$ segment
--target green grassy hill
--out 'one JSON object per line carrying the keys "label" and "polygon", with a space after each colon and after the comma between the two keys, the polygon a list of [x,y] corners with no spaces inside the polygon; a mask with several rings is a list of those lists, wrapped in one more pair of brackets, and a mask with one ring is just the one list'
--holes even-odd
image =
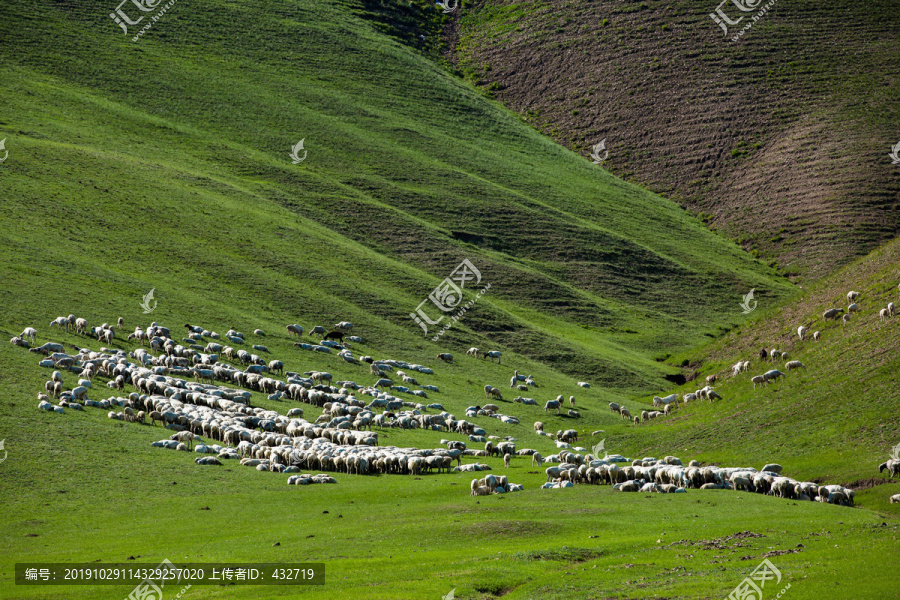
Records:
{"label": "green grassy hill", "polygon": [[[2,244],[10,249],[0,275],[14,283],[3,298],[7,326],[47,322],[57,314],[107,307],[117,314],[137,314],[140,297],[154,287],[164,315],[231,316],[235,310],[269,324],[347,320],[364,325],[368,335],[394,348],[463,351],[470,346],[490,346],[518,353],[611,388],[642,391],[661,384],[667,369],[651,359],[717,335],[740,322],[739,297],[752,287],[772,299],[791,293],[791,287],[736,246],[711,233],[672,203],[619,180],[547,139],[415,50],[379,33],[357,4],[230,4],[172,9],[135,43],[94,7],[47,7],[47,20],[21,27],[32,4],[11,4],[1,33],[18,44],[4,48],[3,84],[8,100],[1,125],[10,155],[0,169],[9,209],[2,217]],[[408,314],[467,256],[482,272],[492,291],[437,345],[426,341]],[[308,155],[302,164],[292,165],[288,152],[302,138]],[[255,27],[240,36],[230,27],[252,16]],[[56,28],[68,32],[58,46],[52,40]],[[35,296],[47,301],[47,310],[36,312]],[[95,293],[82,293],[79,280]]]}
{"label": "green grassy hill", "polygon": [[[521,418],[519,427],[479,417],[490,435],[511,436],[546,455],[557,449],[530,426],[542,419],[548,431],[576,427],[586,447],[606,436],[611,452],[650,447],[640,436],[664,423],[627,429],[606,408],[611,400],[632,404],[684,375],[675,358],[741,324],[740,297],[753,287],[763,308],[796,297],[798,289],[668,201],[611,175],[557,145],[441,66],[429,36],[436,21],[419,3],[398,7],[402,29],[367,2],[176,4],[135,43],[109,19],[110,6],[16,2],[5,6],[0,84],[5,101],[0,128],[9,156],[0,166],[5,211],[0,211],[0,332],[8,338],[33,325],[39,340],[99,350],[98,342],[47,326],[53,317],[75,313],[95,325],[124,317],[127,330],[156,320],[180,334],[185,321],[219,331],[238,328],[294,371],[328,370],[339,380],[374,383],[367,367],[296,348],[285,324],[326,325],[350,319],[363,339],[353,353],[427,364],[436,372],[418,380],[441,388],[428,399],[458,414],[484,399],[484,384],[507,388],[513,369],[534,374],[540,387],[528,393],[539,401],[574,394],[582,419],[545,414],[539,407],[502,402],[502,412]],[[182,598],[437,598],[455,588],[458,598],[723,597],[772,551],[798,599],[834,592],[834,581],[865,579],[870,598],[890,597],[896,581],[870,556],[885,557],[896,543],[898,524],[881,488],[858,494],[867,511],[726,492],[647,497],[584,486],[570,490],[538,490],[546,475],[517,457],[507,474],[527,491],[507,496],[469,497],[470,474],[365,477],[337,474],[337,486],[287,487],[284,476],[235,465],[201,468],[186,454],[149,447],[170,431],[110,420],[103,409],[49,415],[34,408],[49,372],[36,366],[36,356],[4,342],[0,347],[0,434],[7,456],[0,466],[0,596],[7,598],[127,598],[130,586],[45,588],[12,585],[12,565],[24,561],[324,561],[328,585],[318,589],[206,586],[189,589]],[[464,257],[477,266],[491,290],[435,344],[408,316]],[[385,429],[380,445],[435,447],[446,434]],[[502,365],[463,355],[469,346],[503,351]],[[252,404],[285,412],[296,404],[254,395]],[[298,166],[287,155],[301,138],[308,155]],[[143,315],[141,299],[153,287],[157,306]],[[452,366],[435,360],[441,350],[456,354]],[[99,377],[91,397],[111,395]],[[112,347],[131,349],[121,334]],[[812,473],[811,457],[796,472]],[[734,452],[737,463],[757,457]],[[319,412],[303,404],[309,421]]]}
{"label": "green grassy hill", "polygon": [[[652,449],[673,448],[708,461],[764,463],[778,457],[789,457],[790,469],[804,477],[835,480],[864,487],[886,481],[877,471],[877,465],[888,459],[892,448],[900,443],[900,399],[897,349],[900,345],[900,312],[883,322],[878,313],[891,302],[900,307],[900,242],[896,241],[807,288],[783,307],[767,308],[761,303],[754,319],[701,350],[672,357],[677,364],[689,365],[685,375],[698,378],[670,392],[689,393],[704,386],[706,376],[715,374],[720,380],[714,385],[724,400],[690,403],[671,416],[623,432],[628,450],[636,454]],[[861,292],[856,302],[861,309],[845,324],[824,321],[821,314],[830,308],[847,308],[846,294],[851,290]],[[762,362],[757,354],[762,347],[788,352],[788,360],[800,360],[805,367],[788,373],[783,360]],[[775,368],[787,373],[781,381],[754,389],[750,377]],[[733,377],[731,368],[739,360],[751,360],[750,371]],[[797,330],[803,324],[809,331],[801,342]],[[816,330],[822,334],[818,342],[811,338]],[[643,397],[632,409],[652,399]]]}

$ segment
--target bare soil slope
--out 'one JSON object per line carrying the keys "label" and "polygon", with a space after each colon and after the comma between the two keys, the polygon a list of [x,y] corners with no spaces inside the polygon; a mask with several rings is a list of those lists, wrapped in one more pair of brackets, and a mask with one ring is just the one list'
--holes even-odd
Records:
{"label": "bare soil slope", "polygon": [[[794,275],[816,279],[900,233],[900,168],[888,155],[900,138],[900,59],[895,4],[885,0],[855,4],[830,0],[778,2],[735,42],[708,16],[717,9],[717,2],[548,0],[476,0],[461,7],[445,29],[457,68],[554,139],[587,157],[595,144],[605,139],[609,155],[604,168],[673,198],[728,235]],[[729,34],[737,33],[756,13],[742,13],[730,2],[721,8],[731,20],[747,15]]]}

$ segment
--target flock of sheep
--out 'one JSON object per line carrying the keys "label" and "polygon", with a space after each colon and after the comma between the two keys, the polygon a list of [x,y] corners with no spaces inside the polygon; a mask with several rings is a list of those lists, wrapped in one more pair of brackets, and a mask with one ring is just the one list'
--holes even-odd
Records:
{"label": "flock of sheep", "polygon": [[[561,461],[560,465],[546,468],[548,482],[542,487],[549,488],[571,487],[576,484],[612,484],[616,490],[626,492],[684,493],[688,489],[722,489],[760,493],[788,499],[817,501],[846,506],[853,506],[854,491],[838,485],[821,485],[811,482],[802,482],[781,475],[782,467],[777,464],[767,464],[759,471],[750,467],[729,468],[714,466],[701,467],[697,461],[692,461],[685,468],[679,458],[671,456],[660,459],[649,457],[633,460],[617,455],[598,459],[589,454],[585,456],[568,452],[544,459],[549,462]],[[631,462],[631,466],[618,466],[619,462]]]}
{"label": "flock of sheep", "polygon": [[[317,325],[308,334],[324,336],[318,344],[295,343],[301,349],[329,353],[337,349],[339,358],[350,363],[368,363],[370,374],[378,378],[374,385],[361,386],[352,381],[334,381],[328,372],[285,373],[283,360],[261,358],[270,350],[260,343],[245,350],[245,335],[231,328],[224,336],[187,323],[188,336],[177,342],[169,329],[154,322],[146,329],[138,327],[126,338],[141,344],[131,352],[105,348],[67,353],[63,345],[51,341],[37,347],[37,331],[29,326],[10,342],[46,357],[38,364],[54,370],[39,397],[40,409],[60,412],[95,407],[107,410],[109,419],[160,425],[174,433],[152,446],[203,454],[194,461],[200,465],[219,465],[230,458],[257,470],[292,474],[288,484],[335,483],[329,475],[294,474],[304,469],[353,474],[412,474],[490,470],[485,464],[462,464],[462,457],[501,456],[507,468],[513,456],[532,456],[532,464],[561,463],[547,469],[548,487],[568,487],[578,483],[607,483],[622,491],[682,492],[689,488],[746,490],[785,497],[852,505],[853,492],[839,486],[821,486],[780,476],[779,465],[768,465],[762,469],[701,467],[694,462],[685,468],[677,458],[635,460],[631,466],[620,467],[615,463],[628,460],[620,456],[601,458],[569,452],[579,433],[574,429],[556,432],[556,444],[563,452],[545,459],[533,449],[516,450],[515,439],[492,436],[469,419],[485,416],[518,426],[519,418],[501,413],[498,405],[469,406],[460,420],[436,403],[409,402],[389,393],[396,392],[427,399],[427,391],[440,392],[435,385],[421,385],[408,371],[429,375],[435,372],[430,368],[397,360],[353,356],[349,345],[363,340],[351,335],[353,324],[342,320],[329,331]],[[470,442],[485,443],[485,450],[468,449],[465,442],[441,440],[442,447],[431,449],[380,447],[373,427],[423,428],[467,435]],[[111,344],[124,321],[90,328],[86,320],[72,315],[55,319],[51,325]],[[304,419],[301,407],[291,408],[286,415],[250,405],[251,391],[266,393],[270,400],[290,399],[323,409],[313,423]],[[610,402],[610,410],[637,424],[671,412],[678,404],[678,394],[653,398],[654,410],[632,416],[626,407]],[[471,480],[473,496],[522,490],[500,475]],[[122,392],[128,385],[135,389],[130,394],[97,401],[88,398],[96,376],[108,378],[107,386]],[[718,376],[707,377],[707,386],[683,397],[685,403],[702,398],[711,401],[722,397],[711,387]],[[513,372],[509,387],[523,392],[538,387],[533,377]],[[750,380],[755,384],[772,381],[785,374],[775,368]],[[544,411],[559,414],[565,400],[562,394],[544,404]],[[500,360],[501,352],[470,348],[466,355]],[[890,460],[879,469],[900,476],[900,460]],[[488,384],[484,388],[486,398],[503,400],[500,390]],[[858,292],[850,292],[848,313],[858,312]],[[760,358],[788,359],[785,353],[764,350]],[[574,396],[570,396],[567,417],[579,418]],[[62,373],[73,373],[78,383],[66,390]],[[734,375],[747,371],[750,361],[740,361],[731,369]],[[296,324],[286,326],[288,332],[302,338],[305,328]],[[513,402],[536,406],[535,399],[518,396]],[[894,315],[892,302],[880,313],[883,320]],[[786,371],[805,366],[798,361],[786,360]],[[453,355],[441,352],[436,359],[452,364]],[[834,308],[822,315],[827,321],[843,310]],[[542,422],[534,423],[535,432],[545,436]],[[808,329],[801,325],[797,333],[802,341]],[[265,333],[257,328],[253,335],[264,338]],[[395,385],[391,377],[398,378],[406,385]],[[278,372],[285,380],[268,376]]]}
{"label": "flock of sheep", "polygon": [[[160,426],[173,432],[168,439],[153,442],[150,446],[203,454],[194,461],[199,465],[222,465],[223,460],[233,459],[256,470],[297,474],[303,469],[360,474],[403,474],[420,475],[437,472],[490,470],[486,464],[462,464],[462,456],[502,456],[507,467],[516,450],[513,441],[487,441],[487,432],[472,422],[450,414],[440,405],[405,401],[379,389],[385,385],[362,387],[351,381],[332,382],[333,376],[327,372],[285,373],[282,360],[265,361],[257,355],[212,341],[203,344],[204,338],[221,339],[219,334],[187,323],[188,337],[177,343],[168,328],[155,323],[128,336],[141,344],[133,352],[103,348],[99,352],[84,349],[69,355],[62,345],[51,341],[35,348],[37,332],[31,327],[10,341],[46,357],[38,365],[55,370],[39,396],[39,408],[59,412],[95,407],[107,410],[109,419]],[[468,435],[470,441],[485,442],[485,450],[467,449],[465,442],[440,440],[448,447],[431,449],[380,447],[373,427],[423,428]],[[323,409],[313,424],[303,418],[303,408],[292,408],[285,414],[250,406],[251,390],[269,393],[269,399],[291,399]],[[433,369],[399,360],[362,357],[359,361],[371,363],[370,373],[384,379],[397,368],[433,375]],[[55,319],[54,324],[110,343],[115,337],[115,327],[88,328],[86,320],[73,316]],[[349,352],[349,344],[341,338],[352,330],[352,323],[340,322],[329,332],[318,326],[309,333],[342,340],[340,345],[325,339],[316,347]],[[136,390],[127,395],[96,401],[88,398],[97,375],[110,379],[106,386],[122,391],[128,385]],[[497,405],[468,407],[465,418],[489,416],[510,424],[518,424],[518,418],[501,414]],[[336,481],[327,474],[291,476],[288,484],[330,483]],[[493,493],[516,491],[523,487],[489,476],[485,486]],[[246,344],[243,333],[229,329],[224,338],[235,346]],[[63,371],[78,377],[78,384],[67,391],[64,387]],[[405,371],[395,371],[405,384],[419,385]],[[220,355],[246,366],[242,370],[218,360]],[[288,332],[300,336],[305,332],[300,325],[287,325]],[[283,374],[286,381],[265,376],[273,371]],[[408,387],[390,385],[391,391],[408,392]],[[265,345],[251,345],[256,352],[269,352]],[[452,363],[452,355],[444,353],[437,358]],[[422,388],[437,392],[436,385]],[[362,341],[349,335],[347,341]],[[266,333],[254,330],[256,337]],[[218,382],[244,387],[239,389]]]}

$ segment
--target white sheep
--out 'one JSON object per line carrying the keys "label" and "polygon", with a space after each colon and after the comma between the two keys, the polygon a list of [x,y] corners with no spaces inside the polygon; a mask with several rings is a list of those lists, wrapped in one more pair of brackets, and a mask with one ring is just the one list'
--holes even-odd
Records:
{"label": "white sheep", "polygon": [[761,375],[755,375],[749,379],[753,384],[753,389],[756,389],[757,384],[761,385],[769,382],[766,378]]}
{"label": "white sheep", "polygon": [[807,327],[806,327],[802,325],[798,328],[797,332],[799,337],[801,341],[804,340],[805,333],[807,332]]}
{"label": "white sheep", "polygon": [[851,291],[847,293],[847,299],[848,303],[852,303],[859,297],[860,293],[856,291]]}
{"label": "white sheep", "polygon": [[469,356],[473,356],[478,359],[478,348],[468,348],[470,349],[466,350],[466,355]]}
{"label": "white sheep", "polygon": [[858,304],[854,303],[853,303],[848,306],[847,312],[849,313],[858,312],[859,308]]}
{"label": "white sheep", "polygon": [[890,502],[891,504],[900,503],[900,494],[896,494],[890,497]]}
{"label": "white sheep", "polygon": [[19,337],[24,339],[26,338],[30,339],[32,344],[35,343],[37,331],[31,327],[26,327]]}
{"label": "white sheep", "polygon": [[815,331],[813,334],[813,338],[816,342],[817,341],[820,339],[821,335],[820,331]]}
{"label": "white sheep", "polygon": [[484,358],[490,358],[493,363],[493,359],[497,358],[497,363],[500,364],[500,360],[502,355],[502,353],[498,351],[488,351],[488,352],[484,354]]}
{"label": "white sheep", "polygon": [[879,316],[881,321],[884,322],[886,321],[888,314],[888,310],[886,309],[881,309],[879,312]]}
{"label": "white sheep", "polygon": [[786,369],[790,371],[790,370],[798,368],[805,368],[805,365],[801,362],[797,360],[790,360],[792,361],[788,361],[785,365]]}
{"label": "white sheep", "polygon": [[765,372],[763,375],[764,379],[768,382],[770,381],[774,381],[778,379],[778,377],[784,376],[784,373],[776,369]]}
{"label": "white sheep", "polygon": [[887,306],[887,310],[890,317],[893,317],[894,315],[895,310],[895,306],[893,302],[889,302]]}

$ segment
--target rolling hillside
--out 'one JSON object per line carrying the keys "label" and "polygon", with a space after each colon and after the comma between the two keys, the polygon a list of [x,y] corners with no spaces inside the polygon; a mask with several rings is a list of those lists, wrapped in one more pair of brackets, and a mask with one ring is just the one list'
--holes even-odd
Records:
{"label": "rolling hillside", "polygon": [[[900,376],[897,350],[900,346],[900,312],[882,322],[878,313],[890,302],[900,306],[900,241],[895,241],[809,287],[783,307],[760,311],[757,317],[701,350],[673,357],[674,364],[689,365],[684,375],[697,379],[671,392],[690,393],[705,385],[705,377],[714,373],[720,378],[715,387],[724,399],[711,404],[704,401],[691,403],[668,418],[625,431],[627,450],[636,453],[674,447],[702,460],[719,461],[749,460],[766,462],[772,456],[786,457],[791,469],[805,477],[834,480],[856,487],[888,482],[877,471],[877,465],[890,458],[891,449],[900,444]],[[852,290],[861,292],[857,302],[860,309],[847,324],[823,320],[822,313],[832,307],[847,308],[846,293]],[[762,362],[757,355],[761,347],[789,352],[789,360],[800,360],[805,367],[788,373],[783,360]],[[783,380],[755,389],[749,379],[772,368],[787,372]],[[739,360],[751,360],[749,372],[733,377],[730,368]],[[809,328],[804,341],[799,340],[797,329],[801,324]],[[822,334],[818,342],[811,337],[816,330]]]}
{"label": "rolling hillside", "polygon": [[[105,306],[117,313],[138,313],[140,298],[154,287],[163,312],[190,305],[201,318],[243,312],[273,323],[350,320],[397,347],[461,352],[473,345],[513,351],[610,388],[635,391],[657,388],[671,370],[653,359],[717,335],[742,321],[738,301],[752,287],[771,302],[792,292],[789,285],[736,246],[711,233],[673,203],[621,181],[552,142],[433,63],[426,55],[383,34],[363,6],[352,3],[215,5],[172,9],[135,43],[93,6],[48,4],[44,21],[21,28],[33,4],[10,4],[0,33],[18,43],[3,47],[3,87],[8,100],[0,125],[10,156],[0,167],[9,209],[0,218],[0,242],[6,249],[0,276],[12,284],[2,290],[4,327],[44,323],[57,315]],[[491,292],[435,345],[408,316],[465,257],[478,267]],[[261,21],[253,33],[222,37],[219,33],[252,14]],[[303,138],[305,161],[293,165],[288,152]],[[35,315],[35,296],[48,300],[49,312]],[[66,29],[66,41],[53,42],[54,29]]]}
{"label": "rolling hillside", "polygon": [[[459,417],[485,400],[485,384],[502,389],[501,413],[520,418],[519,426],[483,415],[471,419],[488,434],[549,455],[560,452],[554,438],[537,435],[532,424],[540,419],[548,432],[574,427],[583,454],[604,438],[609,452],[670,454],[736,466],[778,459],[790,475],[844,484],[868,477],[896,429],[896,407],[889,402],[896,369],[888,350],[853,363],[846,375],[821,380],[837,390],[868,373],[877,398],[840,409],[841,422],[816,415],[806,426],[794,378],[764,391],[788,397],[784,410],[772,405],[771,436],[751,432],[746,382],[725,382],[721,404],[688,407],[672,417],[634,426],[608,411],[613,400],[637,410],[650,396],[694,375],[716,372],[760,343],[787,344],[796,318],[810,318],[847,285],[859,286],[867,312],[886,298],[896,272],[896,244],[837,278],[804,291],[667,199],[609,173],[557,144],[441,62],[437,32],[447,20],[425,1],[342,0],[175,3],[135,41],[108,17],[116,4],[12,0],[0,21],[0,80],[4,101],[0,129],[7,156],[0,165],[0,333],[8,339],[33,325],[39,338],[75,349],[134,351],[126,333],[157,321],[183,340],[185,322],[218,331],[238,329],[266,360],[282,359],[288,372],[328,371],[335,381],[375,384],[369,365],[299,348],[284,326],[354,322],[353,355],[420,363],[435,369],[418,382],[437,387],[427,399]],[[335,472],[335,485],[287,486],[287,474],[258,470],[223,457],[221,466],[198,466],[196,454],[150,447],[174,432],[159,426],[110,419],[106,408],[44,412],[35,407],[50,373],[30,351],[4,342],[0,347],[0,597],[11,600],[128,598],[133,585],[50,587],[15,585],[15,563],[324,562],[326,586],[207,585],[165,590],[165,600],[283,598],[521,600],[621,598],[723,598],[766,557],[776,562],[793,599],[817,598],[864,582],[867,598],[888,600],[896,595],[896,575],[884,565],[896,550],[899,506],[886,503],[897,483],[859,489],[856,509],[725,490],[697,490],[676,494],[622,494],[605,485],[540,490],[548,475],[527,456],[475,458],[526,489],[506,495],[470,496],[472,472],[366,475]],[[409,316],[465,258],[480,271],[481,281],[461,292],[470,309],[435,343]],[[879,329],[863,318],[844,329],[828,327],[821,345],[797,353],[810,367],[800,381],[810,382],[843,352],[845,336],[861,349],[895,334],[897,321]],[[461,432],[375,427],[380,449],[447,447],[444,438],[484,447]],[[110,344],[49,326],[51,319],[72,313],[97,325],[124,317],[125,327]],[[320,408],[252,393],[251,406],[281,413],[300,407],[310,422],[323,415]],[[576,397],[577,415],[547,413],[542,406],[559,395]],[[508,386],[513,370],[534,375],[538,387],[519,393]],[[134,388],[112,391],[98,375],[88,397],[127,396]],[[470,346],[504,353],[498,363],[465,355]],[[753,288],[758,310],[743,316],[739,302]],[[839,411],[837,395],[825,397],[825,410]],[[511,401],[518,393],[535,398],[535,406]],[[452,365],[438,361],[437,352],[454,353]],[[78,384],[76,374],[65,372],[66,389]]]}
{"label": "rolling hillside", "polygon": [[[886,0],[855,4],[832,0],[744,3],[758,8],[773,5],[734,43],[710,17],[720,3],[690,1],[595,2],[580,0],[477,0],[465,3],[448,22],[445,34],[450,56],[461,72],[557,141],[586,157],[602,139],[609,154],[603,166],[624,179],[638,182],[679,202],[718,230],[796,278],[815,280],[900,234],[900,171],[887,154],[900,140],[900,67],[894,3]],[[721,9],[731,21],[745,16],[729,33],[734,37],[758,12],[740,12],[733,3]]]}

